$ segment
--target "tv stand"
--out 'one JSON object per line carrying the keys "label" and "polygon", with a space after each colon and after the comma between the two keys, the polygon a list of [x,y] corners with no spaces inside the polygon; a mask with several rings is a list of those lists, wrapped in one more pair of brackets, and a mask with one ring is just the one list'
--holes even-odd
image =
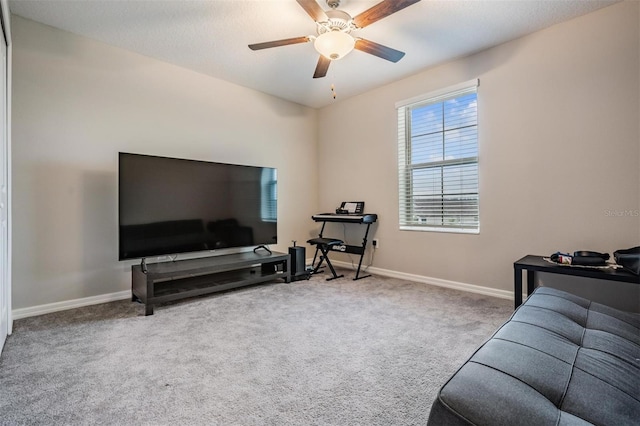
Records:
{"label": "tv stand", "polygon": [[[159,263],[132,265],[132,300],[142,302],[145,306],[145,315],[153,315],[154,306],[159,304],[255,284],[281,279],[288,284],[291,280],[288,254],[274,252],[270,253],[257,253],[248,252],[234,254]],[[146,272],[142,269],[146,265]]]}

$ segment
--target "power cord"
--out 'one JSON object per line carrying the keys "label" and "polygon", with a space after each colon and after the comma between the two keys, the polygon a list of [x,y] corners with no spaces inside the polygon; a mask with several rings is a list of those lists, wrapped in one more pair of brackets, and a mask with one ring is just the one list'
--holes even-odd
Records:
{"label": "power cord", "polygon": [[[361,266],[361,271],[362,273],[366,273],[371,265],[373,264],[373,262],[375,255],[375,245],[372,245],[372,247],[370,251],[369,260],[369,264],[362,267]],[[356,268],[355,262],[350,253],[346,253],[349,258],[351,265],[353,270],[357,269]],[[347,242],[346,241],[346,224],[342,222],[343,232],[343,241]],[[366,251],[366,246],[365,249]]]}

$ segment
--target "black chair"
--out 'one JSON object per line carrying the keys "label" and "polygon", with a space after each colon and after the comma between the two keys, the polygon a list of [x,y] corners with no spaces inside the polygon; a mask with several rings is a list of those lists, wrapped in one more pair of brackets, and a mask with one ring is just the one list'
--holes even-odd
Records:
{"label": "black chair", "polygon": [[330,261],[328,256],[328,252],[332,246],[343,245],[344,241],[338,239],[330,238],[324,238],[320,237],[318,238],[314,238],[307,241],[310,245],[315,245],[317,249],[321,252],[320,260],[311,273],[314,274],[319,272],[324,260],[332,272],[332,277],[328,278],[327,277],[327,281],[339,278],[344,277],[344,275],[337,275],[336,271]]}

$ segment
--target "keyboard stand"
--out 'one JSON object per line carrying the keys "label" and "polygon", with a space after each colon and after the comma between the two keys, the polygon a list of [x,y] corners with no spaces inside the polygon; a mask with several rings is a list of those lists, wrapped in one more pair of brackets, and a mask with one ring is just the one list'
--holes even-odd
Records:
{"label": "keyboard stand", "polygon": [[[314,221],[323,223],[318,238],[312,239],[307,242],[317,246],[312,264],[314,274],[322,271],[320,269],[324,259],[331,270],[333,275],[332,279],[338,278],[333,266],[330,262],[328,256],[328,251],[334,251],[352,254],[356,254],[360,256],[354,280],[365,278],[371,275],[360,275],[361,271],[361,267],[366,249],[367,239],[371,224],[377,221],[377,214],[359,215],[361,216],[334,214],[320,214],[312,216]],[[366,224],[366,229],[361,245],[349,245],[338,239],[328,238],[323,237],[325,226],[327,222]],[[318,251],[321,252],[320,259],[317,265]]]}

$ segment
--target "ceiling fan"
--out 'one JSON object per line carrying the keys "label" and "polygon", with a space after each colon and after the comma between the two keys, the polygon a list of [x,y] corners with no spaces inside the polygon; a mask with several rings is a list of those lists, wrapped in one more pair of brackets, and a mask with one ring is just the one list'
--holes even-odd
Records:
{"label": "ceiling fan", "polygon": [[316,23],[317,29],[317,36],[312,35],[252,44],[247,47],[253,50],[257,50],[288,45],[310,42],[314,42],[314,47],[320,54],[319,60],[312,78],[320,78],[326,76],[331,61],[341,59],[354,49],[362,51],[392,62],[397,62],[403,57],[405,53],[380,44],[351,35],[352,31],[361,29],[409,6],[421,0],[385,0],[352,18],[348,13],[338,9],[341,0],[326,0],[327,4],[331,9],[324,11],[315,0],[296,0],[299,4]]}

